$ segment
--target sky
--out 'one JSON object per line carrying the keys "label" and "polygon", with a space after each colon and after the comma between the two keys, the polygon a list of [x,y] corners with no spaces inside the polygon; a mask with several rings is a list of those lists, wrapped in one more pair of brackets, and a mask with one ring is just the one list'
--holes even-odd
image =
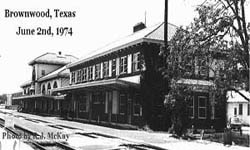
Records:
{"label": "sky", "polygon": [[[80,58],[113,41],[132,33],[133,26],[139,22],[145,22],[146,17],[146,26],[151,26],[164,21],[164,0],[5,0],[0,2],[0,71],[0,94],[7,93],[9,94],[21,91],[20,85],[25,82],[31,80],[31,67],[27,64],[35,58],[47,52],[52,52],[57,53],[60,51],[64,54],[70,54]],[[169,0],[169,22],[178,26],[184,26],[189,24],[193,19],[196,14],[194,10],[197,5],[202,3],[205,0]],[[14,11],[26,10],[31,11],[38,10],[40,11],[49,9],[52,11],[55,9],[59,9],[63,11],[76,11],[75,18],[6,18],[4,15],[6,9]],[[15,34],[19,26],[23,28],[51,27],[54,29],[58,27],[72,27],[73,32],[72,36],[52,36],[25,35],[19,36]]]}

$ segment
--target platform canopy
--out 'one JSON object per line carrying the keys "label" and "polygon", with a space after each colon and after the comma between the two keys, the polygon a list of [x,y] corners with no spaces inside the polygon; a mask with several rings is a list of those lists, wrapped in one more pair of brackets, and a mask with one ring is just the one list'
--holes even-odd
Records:
{"label": "platform canopy", "polygon": [[52,89],[52,93],[62,93],[71,91],[82,90],[91,91],[95,91],[98,89],[116,89],[133,88],[138,88],[140,84],[138,83],[140,82],[138,78],[140,77],[138,76],[134,77],[118,78],[111,79],[107,79],[96,81],[88,82],[79,84],[71,85],[55,89]]}
{"label": "platform canopy", "polygon": [[63,94],[62,96],[57,96],[45,95],[41,94],[37,94],[35,95],[28,95],[16,97],[13,97],[13,100],[30,100],[34,99],[38,100],[36,99],[43,100],[49,100],[47,99],[55,100],[53,99],[58,100],[60,100],[58,99],[63,100],[64,98]]}

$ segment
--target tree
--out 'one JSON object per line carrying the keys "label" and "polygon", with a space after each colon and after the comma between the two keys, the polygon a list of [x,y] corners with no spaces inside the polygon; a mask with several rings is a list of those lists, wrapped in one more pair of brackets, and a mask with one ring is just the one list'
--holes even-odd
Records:
{"label": "tree", "polygon": [[[176,97],[175,90],[180,90],[176,88],[178,81],[183,78],[192,78],[197,77],[200,79],[208,80],[211,73],[214,75],[213,81],[214,85],[210,90],[218,96],[224,98],[217,102],[220,107],[225,107],[221,110],[225,110],[226,98],[226,92],[229,90],[234,90],[240,94],[248,100],[250,99],[241,94],[237,87],[243,86],[247,91],[249,86],[249,33],[250,29],[247,26],[245,15],[245,10],[246,0],[207,0],[196,8],[198,15],[190,25],[185,28],[181,27],[177,30],[175,35],[168,44],[168,47],[162,47],[160,55],[164,61],[164,65],[161,69],[163,75],[169,84],[168,93],[169,97]],[[225,115],[225,111],[220,111],[221,115]],[[183,94],[183,90],[176,93]],[[191,91],[192,88],[185,89]],[[170,110],[174,111],[173,106]],[[179,115],[173,113],[171,115]],[[176,104],[176,101],[171,102]]]}
{"label": "tree", "polygon": [[181,86],[183,87],[175,86],[175,89],[170,91],[171,92],[167,95],[166,95],[164,103],[166,107],[166,110],[168,110],[168,114],[170,114],[172,124],[171,129],[176,135],[181,136],[186,132],[186,128],[188,123],[188,110],[186,106],[187,106],[190,95],[189,90],[187,90],[187,87]]}
{"label": "tree", "polygon": [[5,104],[7,100],[7,95],[6,94],[2,94],[1,96],[0,94],[0,102],[1,104]]}

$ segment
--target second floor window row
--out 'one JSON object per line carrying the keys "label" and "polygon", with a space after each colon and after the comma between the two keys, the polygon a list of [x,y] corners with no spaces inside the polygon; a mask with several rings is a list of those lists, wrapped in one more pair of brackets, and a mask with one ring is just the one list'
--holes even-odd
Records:
{"label": "second floor window row", "polygon": [[117,58],[106,61],[93,65],[74,71],[71,72],[71,84],[79,83],[89,81],[95,80],[103,78],[114,77],[123,74],[125,74],[137,72],[141,70],[140,56],[140,52],[137,52],[130,55],[127,55]]}

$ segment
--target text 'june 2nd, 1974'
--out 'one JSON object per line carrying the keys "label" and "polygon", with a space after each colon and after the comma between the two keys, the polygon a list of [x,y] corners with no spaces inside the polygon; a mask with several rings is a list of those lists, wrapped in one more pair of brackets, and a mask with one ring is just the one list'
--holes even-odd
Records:
{"label": "text 'june 2nd, 1974'", "polygon": [[[75,18],[76,16],[76,11],[72,11],[57,9],[49,9],[38,11],[40,10],[30,10],[32,11],[24,10],[15,10],[5,9],[4,12],[4,18],[9,19],[14,18],[32,19],[30,18],[47,19],[54,19],[52,18],[58,19],[62,19]],[[29,35],[48,36],[52,36],[50,37],[57,36],[72,36],[73,34],[73,28],[70,26],[53,26],[53,24],[48,24],[50,25],[41,27],[43,26],[34,27],[30,28],[30,27],[17,26],[17,28],[15,32],[16,35],[21,36],[21,35],[25,36]]]}

